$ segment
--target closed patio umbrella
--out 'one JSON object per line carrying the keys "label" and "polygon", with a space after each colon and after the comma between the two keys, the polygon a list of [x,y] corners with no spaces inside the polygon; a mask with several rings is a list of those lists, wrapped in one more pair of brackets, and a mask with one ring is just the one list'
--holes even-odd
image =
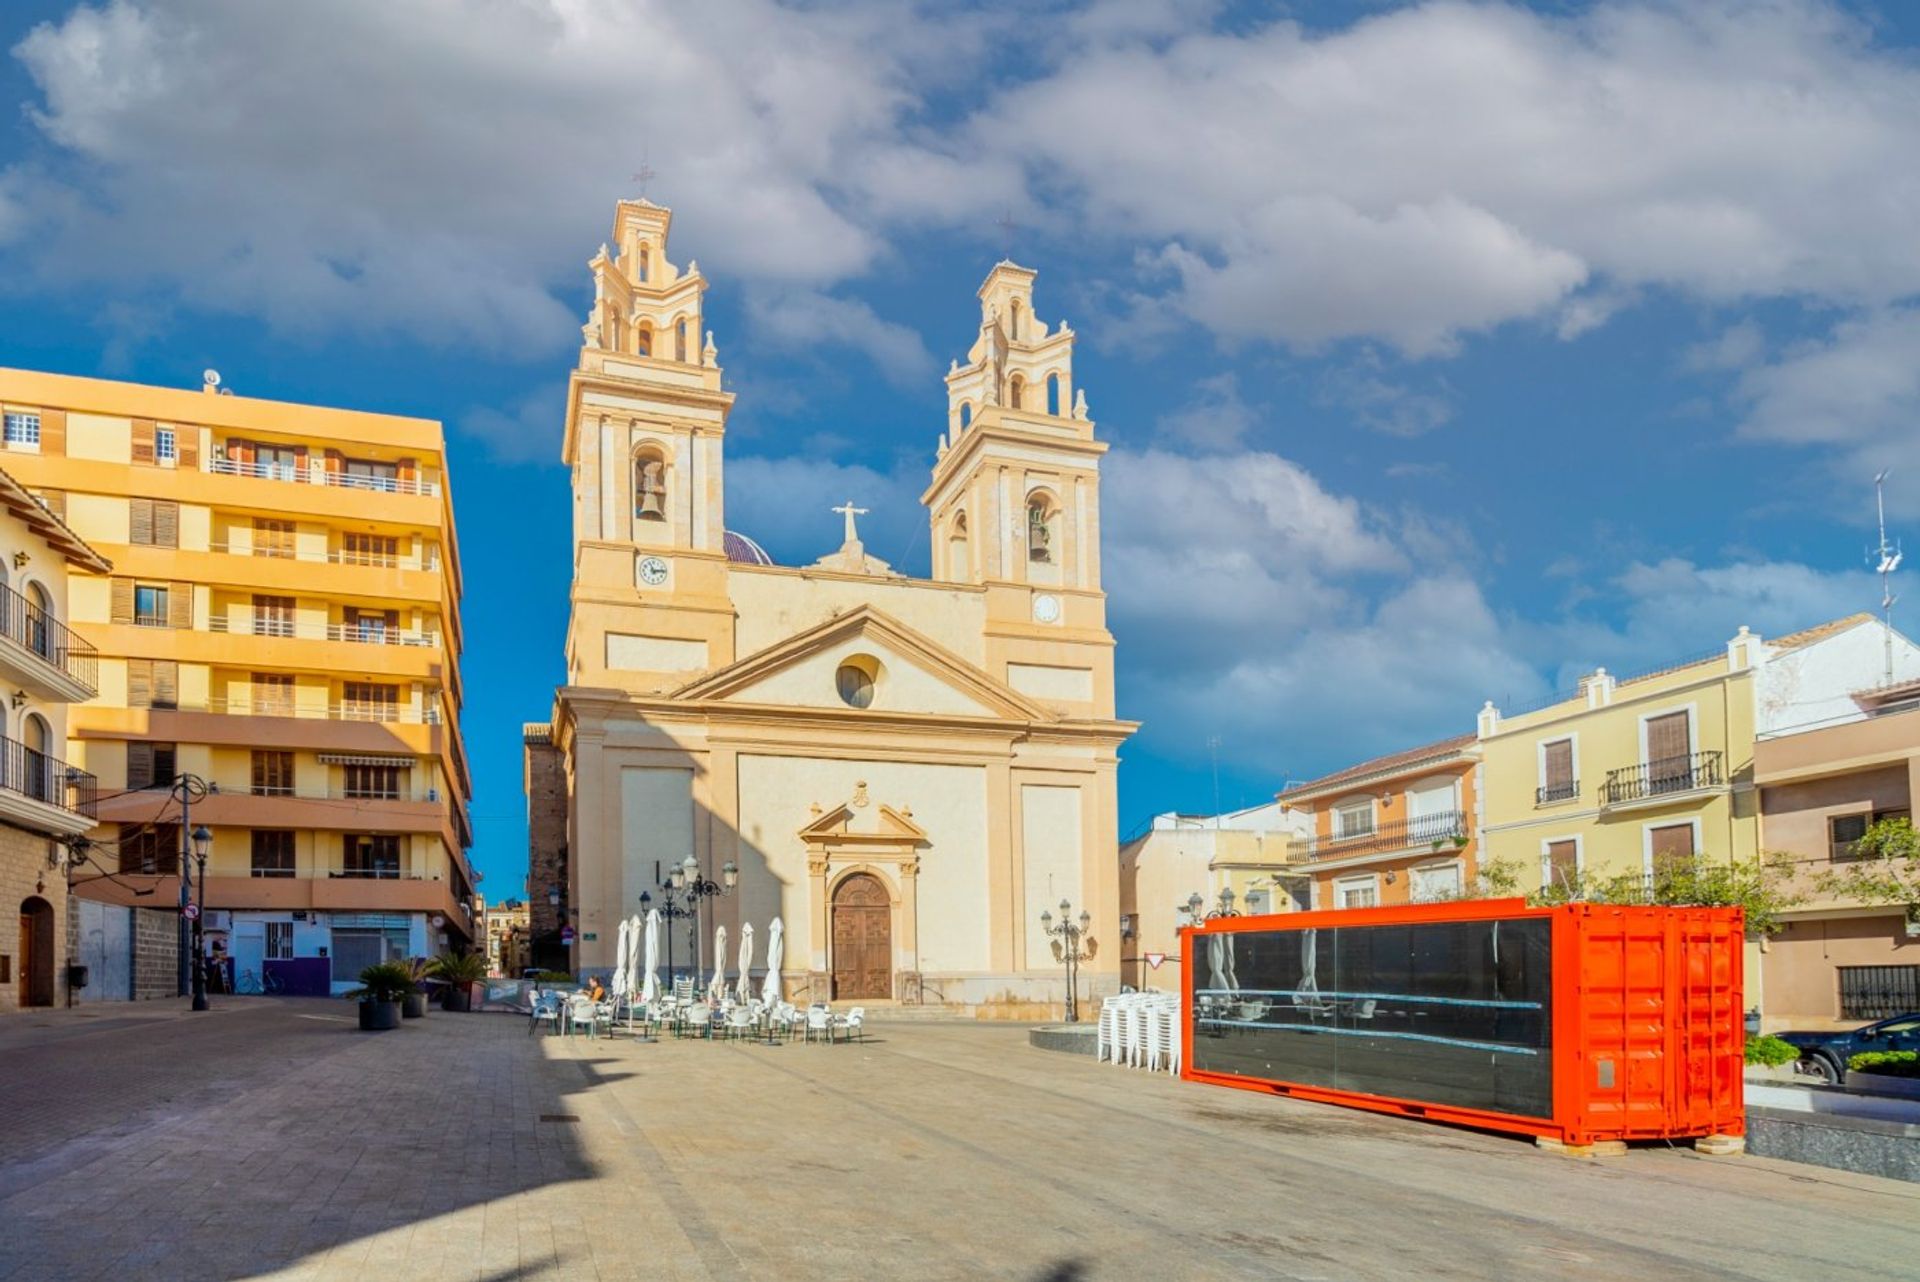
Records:
{"label": "closed patio umbrella", "polygon": [[726,944],[728,933],[725,925],[718,925],[715,930],[714,945],[715,968],[708,987],[708,994],[711,999],[718,1000],[724,996],[726,989],[725,975],[726,969]]}
{"label": "closed patio umbrella", "polygon": [[781,972],[784,956],[784,927],[782,919],[777,916],[772,921],[769,931],[767,968],[761,991],[762,1002],[769,1006],[775,1005],[782,1000]]}
{"label": "closed patio umbrella", "polygon": [[738,962],[739,971],[736,990],[737,997],[742,1003],[750,1000],[752,994],[749,975],[753,951],[753,927],[749,922],[741,926],[741,938]]}
{"label": "closed patio umbrella", "polygon": [[659,983],[657,971],[659,962],[660,943],[659,934],[659,914],[657,909],[650,909],[646,915],[643,948],[644,970],[641,1000],[645,1003],[652,1003],[659,998]]}
{"label": "closed patio umbrella", "polygon": [[638,1000],[642,987],[642,949],[644,934],[644,922],[640,914],[636,913],[629,920],[629,960],[624,995],[631,1001]]}
{"label": "closed patio umbrella", "polygon": [[615,965],[608,985],[609,993],[616,999],[624,997],[627,981],[627,977],[631,962],[632,941],[630,923],[624,919],[620,921],[617,933],[616,956]]}

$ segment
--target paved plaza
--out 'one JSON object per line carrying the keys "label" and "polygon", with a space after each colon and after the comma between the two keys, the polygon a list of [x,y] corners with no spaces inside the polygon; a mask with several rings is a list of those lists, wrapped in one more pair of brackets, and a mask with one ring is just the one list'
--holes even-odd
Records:
{"label": "paved plaza", "polygon": [[516,1017],[439,1013],[382,1036],[358,1034],[345,1002],[231,998],[205,1016],[127,1007],[26,1016],[1,1025],[0,1278],[603,1278],[1198,1278],[1779,1277],[1825,1275],[1842,1259],[1849,1278],[1910,1278],[1920,1251],[1920,1187],[1754,1158],[1716,1160],[1661,1147],[1591,1164],[1543,1154],[1515,1140],[1190,1084],[1027,1048],[1024,1028],[935,1022],[879,1023],[868,1043],[836,1046],[530,1038]]}

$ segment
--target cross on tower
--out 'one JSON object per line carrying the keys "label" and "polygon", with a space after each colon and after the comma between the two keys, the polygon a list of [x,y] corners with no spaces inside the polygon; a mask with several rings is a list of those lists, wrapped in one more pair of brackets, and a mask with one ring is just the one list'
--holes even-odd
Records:
{"label": "cross on tower", "polygon": [[845,519],[845,542],[850,545],[858,542],[855,524],[855,516],[868,514],[869,509],[855,507],[850,498],[845,504],[831,509],[834,513],[843,514]]}
{"label": "cross on tower", "polygon": [[1010,206],[1000,218],[995,220],[994,226],[1000,229],[1002,235],[1003,257],[1011,258],[1013,241],[1020,226],[1013,218]]}
{"label": "cross on tower", "polygon": [[639,194],[641,199],[645,200],[647,184],[657,174],[644,159],[639,169],[631,175],[631,181],[639,186]]}

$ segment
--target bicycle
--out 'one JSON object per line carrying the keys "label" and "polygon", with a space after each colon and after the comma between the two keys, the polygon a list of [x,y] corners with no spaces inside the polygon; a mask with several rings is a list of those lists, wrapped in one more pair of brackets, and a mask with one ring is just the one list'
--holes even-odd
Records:
{"label": "bicycle", "polygon": [[240,973],[235,985],[236,995],[280,995],[284,990],[284,983],[279,977],[269,972],[263,976],[251,970],[247,970]]}

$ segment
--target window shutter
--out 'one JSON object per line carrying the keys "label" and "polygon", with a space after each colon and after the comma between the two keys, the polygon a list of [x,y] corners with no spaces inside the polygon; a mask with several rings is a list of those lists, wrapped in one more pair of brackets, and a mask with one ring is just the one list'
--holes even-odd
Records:
{"label": "window shutter", "polygon": [[1578,875],[1577,845],[1572,839],[1549,842],[1547,847],[1550,885],[1570,886]]}
{"label": "window shutter", "polygon": [[48,409],[40,411],[41,423],[41,435],[40,446],[42,455],[64,455],[66,451],[66,416],[63,410]]}
{"label": "window shutter", "polygon": [[111,581],[110,622],[117,624],[132,624],[134,620],[134,582],[129,578],[115,575]]}
{"label": "window shutter", "polygon": [[1648,762],[1670,761],[1688,756],[1689,750],[1689,718],[1687,712],[1681,711],[1652,718],[1646,724]]}
{"label": "window shutter", "polygon": [[178,548],[179,505],[175,502],[159,501],[152,503],[152,543],[157,547]]}
{"label": "window shutter", "polygon": [[397,467],[397,476],[401,481],[411,482],[417,479],[417,460],[412,458],[403,458],[398,460]]}
{"label": "window shutter", "polygon": [[152,706],[153,678],[153,660],[131,657],[127,662],[128,706],[132,708],[147,708]]}
{"label": "window shutter", "polygon": [[171,660],[157,660],[152,662],[152,706],[156,708],[178,708],[178,662]]}
{"label": "window shutter", "polygon": [[253,446],[250,442],[240,439],[230,439],[227,444],[227,457],[229,462],[242,465],[250,465],[253,461]]}
{"label": "window shutter", "polygon": [[43,490],[38,492],[38,497],[46,508],[56,517],[64,521],[66,517],[66,492],[61,490]]}
{"label": "window shutter", "polygon": [[1572,759],[1572,744],[1570,740],[1560,740],[1545,745],[1545,786],[1557,794],[1571,786],[1573,780]]}
{"label": "window shutter", "polygon": [[149,546],[154,543],[154,502],[150,499],[137,497],[130,500],[130,528],[129,540],[133,545]]}
{"label": "window shutter", "polygon": [[156,423],[150,419],[134,419],[132,423],[131,436],[131,461],[135,464],[151,465],[155,463],[155,447]]}
{"label": "window shutter", "polygon": [[176,430],[177,467],[198,470],[200,463],[199,428],[181,424]]}
{"label": "window shutter", "polygon": [[324,453],[324,469],[328,474],[339,475],[344,469],[344,457],[341,451],[334,449],[326,449]]}
{"label": "window shutter", "polygon": [[168,626],[177,629],[190,629],[193,625],[193,587],[191,583],[175,581],[169,584],[168,609]]}
{"label": "window shutter", "polygon": [[136,741],[127,743],[127,785],[129,789],[144,789],[154,784],[154,762],[153,743]]}
{"label": "window shutter", "polygon": [[309,461],[308,457],[309,451],[307,445],[295,445],[294,450],[296,479],[303,481],[308,480]]}

